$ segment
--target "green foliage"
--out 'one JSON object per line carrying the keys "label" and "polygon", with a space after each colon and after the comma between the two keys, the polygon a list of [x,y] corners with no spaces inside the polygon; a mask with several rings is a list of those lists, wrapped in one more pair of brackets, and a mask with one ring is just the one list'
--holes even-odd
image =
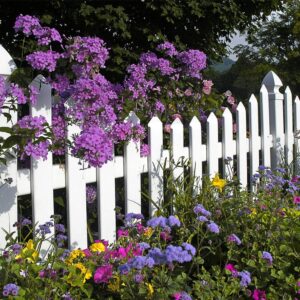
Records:
{"label": "green foliage", "polygon": [[5,0],[0,2],[0,42],[14,57],[19,56],[17,45],[19,40],[14,38],[13,25],[16,16],[20,14],[29,14],[41,17],[45,24],[58,28],[60,32],[70,35],[77,34],[91,36],[98,36],[104,39],[110,48],[113,59],[107,69],[111,79],[119,79],[128,64],[136,59],[137,55],[148,50],[162,40],[166,39],[174,43],[180,48],[189,48],[200,49],[206,52],[212,60],[224,56],[226,49],[226,43],[235,30],[242,30],[250,26],[254,19],[262,19],[272,11],[281,7],[281,0],[252,0],[242,1],[238,0],[214,1],[204,1],[192,0],[182,1],[176,0],[158,1],[154,0],[142,1],[99,1],[93,0],[83,1],[77,0],[71,1],[67,0],[33,1]]}

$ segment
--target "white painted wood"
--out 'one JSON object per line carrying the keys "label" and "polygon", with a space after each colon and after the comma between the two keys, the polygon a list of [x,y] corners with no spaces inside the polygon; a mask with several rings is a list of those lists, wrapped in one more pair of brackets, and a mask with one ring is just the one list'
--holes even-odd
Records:
{"label": "white painted wood", "polygon": [[295,141],[295,155],[296,157],[295,166],[296,171],[295,169],[297,175],[300,175],[300,101],[298,96],[295,97],[294,106],[294,123]]}
{"label": "white painted wood", "polygon": [[[79,247],[83,249],[87,248],[87,228],[86,193],[86,184],[84,176],[84,172],[81,165],[79,165],[80,161],[76,158],[70,155],[66,155],[66,183],[67,205],[68,230],[69,240],[69,248],[72,249]],[[67,127],[67,133],[68,139],[72,139],[73,134],[77,134],[81,131],[76,125],[72,125]]]}
{"label": "white painted wood", "polygon": [[100,168],[97,168],[97,189],[98,211],[98,227],[99,239],[107,240],[111,243],[115,241],[116,237],[116,224],[115,201],[115,187],[114,164],[114,160],[109,161]]}
{"label": "white painted wood", "polygon": [[233,166],[234,145],[233,144],[233,122],[232,115],[229,109],[227,108],[226,108],[223,113],[222,118],[222,126],[223,128],[222,133],[223,151],[222,155],[223,159],[223,177],[227,179],[228,180],[232,179],[234,173]]}
{"label": "white painted wood", "polygon": [[191,169],[191,175],[194,180],[193,195],[199,195],[202,184],[202,162],[204,161],[202,153],[202,139],[201,124],[197,117],[194,116],[191,121],[189,125],[189,142],[190,148],[189,146],[190,154],[189,152],[190,157]]}
{"label": "white painted wood", "polygon": [[164,191],[163,186],[163,163],[162,159],[163,153],[163,127],[161,122],[158,117],[153,117],[148,124],[148,143],[150,150],[150,155],[148,156],[149,194],[151,201],[155,202],[150,204],[150,215],[153,216],[158,207],[155,206],[161,207],[163,200]]}
{"label": "white painted wood", "polygon": [[[249,100],[249,128],[250,136],[249,140],[250,154],[250,178],[258,171],[259,163],[259,152],[261,141],[259,135],[259,122],[258,105],[256,97],[252,94]],[[252,181],[250,181],[250,184],[253,191]]]}
{"label": "white painted wood", "polygon": [[171,125],[171,142],[172,164],[171,168],[173,175],[174,181],[179,180],[179,182],[183,180],[184,174],[184,170],[183,166],[184,160],[184,155],[183,151],[184,147],[184,138],[183,125],[179,118],[176,118]]}
{"label": "white painted wood", "polygon": [[218,142],[218,122],[217,118],[214,113],[210,113],[210,114],[207,120],[207,152],[208,174],[211,179],[212,178],[214,177],[216,173],[218,173],[219,169],[218,164],[218,146],[217,148]]}
{"label": "white painted wood", "polygon": [[[0,165],[0,249],[6,246],[5,235],[6,235],[2,229],[4,229],[11,234],[16,228],[12,226],[18,220],[17,207],[17,160],[13,156],[9,155],[7,158],[7,166]],[[0,76],[3,76],[7,81],[7,77],[17,68],[12,58],[6,50],[0,45]],[[11,123],[7,123],[6,119],[0,112],[0,126],[7,127],[11,126],[17,122],[17,113],[12,111],[11,116]],[[2,182],[7,178],[12,178],[12,182],[10,185]],[[0,133],[0,137],[6,138],[8,135],[4,133]]]}
{"label": "white painted wood", "polygon": [[[49,221],[51,216],[54,214],[53,185],[52,176],[48,176],[52,173],[53,160],[51,151],[48,154],[47,160],[31,158],[31,182],[32,204],[33,219],[34,223],[43,224]],[[30,112],[31,116],[36,117],[43,116],[50,127],[52,123],[52,106],[51,87],[42,75],[38,75],[32,82],[30,85],[38,90],[37,101],[36,105],[30,105]],[[51,234],[54,233],[53,227]]]}
{"label": "white painted wood", "polygon": [[[140,142],[136,142],[132,140],[125,145],[124,158],[124,168],[125,190],[125,207],[126,213],[141,213],[141,178],[139,170],[140,170]],[[132,123],[133,126],[139,124],[139,120],[137,116],[132,112],[128,115],[127,121]]]}
{"label": "white painted wood", "polygon": [[272,145],[271,140],[272,136],[270,134],[269,105],[268,92],[264,84],[263,84],[260,90],[260,114],[261,134],[261,138],[262,160],[262,165],[266,167],[271,167],[271,158],[270,149]]}
{"label": "white painted wood", "polygon": [[293,126],[293,122],[292,95],[291,91],[289,87],[286,87],[286,89],[284,95],[284,112],[285,116],[284,120],[285,124],[285,161],[289,166],[292,162],[293,160],[293,147],[294,141]]}
{"label": "white painted wood", "polygon": [[237,107],[237,143],[236,141],[237,149],[237,172],[238,178],[242,188],[246,188],[247,186],[247,153],[249,145],[247,145],[248,143],[246,133],[247,135],[246,128],[246,111],[244,106],[242,102],[240,102]]}
{"label": "white painted wood", "polygon": [[282,162],[282,158],[284,154],[284,143],[285,145],[284,136],[283,108],[283,94],[279,93],[279,89],[282,85],[280,78],[272,71],[270,71],[263,80],[263,84],[267,87],[269,97],[270,119],[270,132],[273,137],[273,146],[271,150],[271,168],[274,169],[279,166]]}

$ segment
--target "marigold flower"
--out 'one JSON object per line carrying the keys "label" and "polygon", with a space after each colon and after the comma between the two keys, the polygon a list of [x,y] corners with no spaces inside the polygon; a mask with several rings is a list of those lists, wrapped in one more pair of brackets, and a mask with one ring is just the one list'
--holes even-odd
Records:
{"label": "marigold flower", "polygon": [[22,258],[26,260],[28,262],[33,263],[37,261],[39,254],[35,249],[34,243],[32,239],[30,239],[27,243],[25,248],[22,249],[20,253],[14,258],[18,259]]}
{"label": "marigold flower", "polygon": [[76,249],[72,251],[71,250],[71,254],[70,252],[68,259],[67,257],[66,262],[68,264],[72,264],[73,262],[76,258],[80,258],[85,257],[85,253],[81,250],[80,249]]}
{"label": "marigold flower", "polygon": [[148,228],[145,228],[143,235],[149,238],[151,237],[153,233],[153,229],[150,227],[146,227]]}
{"label": "marigold flower", "polygon": [[[82,278],[82,283],[84,283],[89,279],[92,277],[92,272],[81,263],[77,263],[73,265],[75,267],[81,271],[80,275]],[[68,276],[67,281],[70,285],[75,286],[76,286],[74,279],[74,274],[70,273]]]}
{"label": "marigold flower", "polygon": [[219,189],[220,193],[221,192],[226,184],[226,180],[224,179],[220,179],[218,174],[216,174],[212,181],[212,185],[218,189]]}
{"label": "marigold flower", "polygon": [[101,242],[95,242],[97,243],[93,243],[89,248],[92,252],[104,252],[106,250],[105,245]]}
{"label": "marigold flower", "polygon": [[153,293],[154,295],[154,289],[151,283],[146,283],[146,284],[148,291],[148,298],[150,298],[151,300]]}

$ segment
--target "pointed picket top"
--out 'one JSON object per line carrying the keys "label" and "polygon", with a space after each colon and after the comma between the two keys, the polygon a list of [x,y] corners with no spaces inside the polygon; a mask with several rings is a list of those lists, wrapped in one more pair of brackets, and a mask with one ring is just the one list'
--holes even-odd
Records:
{"label": "pointed picket top", "polygon": [[287,86],[284,93],[285,93],[285,96],[288,97],[292,98],[292,93],[290,88],[288,87],[290,86]]}
{"label": "pointed picket top", "polygon": [[176,118],[172,123],[171,125],[171,129],[175,130],[173,129],[177,128],[183,127],[183,125],[180,119],[178,118]]}
{"label": "pointed picket top", "polygon": [[246,112],[246,110],[244,104],[242,102],[238,102],[240,103],[237,105],[237,109],[236,107],[237,112]]}
{"label": "pointed picket top", "polygon": [[279,88],[283,85],[281,80],[275,72],[271,71],[270,70],[264,78],[262,82],[266,87],[269,93],[277,93],[279,92]]}
{"label": "pointed picket top", "polygon": [[257,103],[257,100],[254,94],[251,94],[251,95],[248,102],[251,103]]}
{"label": "pointed picket top", "polygon": [[192,127],[197,126],[200,124],[201,124],[199,120],[196,116],[193,116],[193,117],[189,125],[190,126]]}
{"label": "pointed picket top", "polygon": [[156,116],[152,117],[152,118],[148,124],[148,127],[156,127],[160,125],[162,125],[162,123],[160,119]]}
{"label": "pointed picket top", "polygon": [[268,92],[267,88],[266,88],[265,84],[262,84],[260,91],[260,93],[267,94]]}
{"label": "pointed picket top", "polygon": [[126,121],[129,121],[134,125],[140,124],[140,120],[137,116],[133,111],[131,111],[126,119]]}
{"label": "pointed picket top", "polygon": [[217,122],[217,118],[215,114],[212,112],[211,112],[208,117],[207,119],[207,123],[210,123]]}
{"label": "pointed picket top", "polygon": [[223,118],[227,118],[231,116],[232,118],[232,114],[229,108],[227,106],[223,112],[222,116]]}
{"label": "pointed picket top", "polygon": [[8,76],[12,74],[15,69],[17,68],[15,63],[13,60],[13,59],[9,53],[5,50],[1,44],[0,45],[0,75]]}
{"label": "pointed picket top", "polygon": [[297,96],[296,95],[294,102],[297,103],[300,101],[299,97]]}

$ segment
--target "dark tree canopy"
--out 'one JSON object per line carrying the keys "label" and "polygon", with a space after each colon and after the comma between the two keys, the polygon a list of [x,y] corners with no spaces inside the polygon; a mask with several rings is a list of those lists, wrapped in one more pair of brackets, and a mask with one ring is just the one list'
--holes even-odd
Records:
{"label": "dark tree canopy", "polygon": [[174,43],[181,48],[187,47],[200,49],[208,54],[211,59],[216,59],[224,56],[226,49],[225,45],[235,30],[242,30],[249,26],[256,20],[264,19],[272,10],[280,8],[282,4],[281,0],[181,0],[166,0],[162,1],[154,0],[88,0],[84,1],[74,0],[0,0],[0,43],[15,55],[17,42],[14,38],[13,24],[17,14],[30,14],[40,17],[44,21],[67,35],[73,34],[95,36],[103,38],[111,49],[112,60],[108,69],[115,75],[122,74],[126,65],[140,53],[149,49],[162,40],[166,39]]}

